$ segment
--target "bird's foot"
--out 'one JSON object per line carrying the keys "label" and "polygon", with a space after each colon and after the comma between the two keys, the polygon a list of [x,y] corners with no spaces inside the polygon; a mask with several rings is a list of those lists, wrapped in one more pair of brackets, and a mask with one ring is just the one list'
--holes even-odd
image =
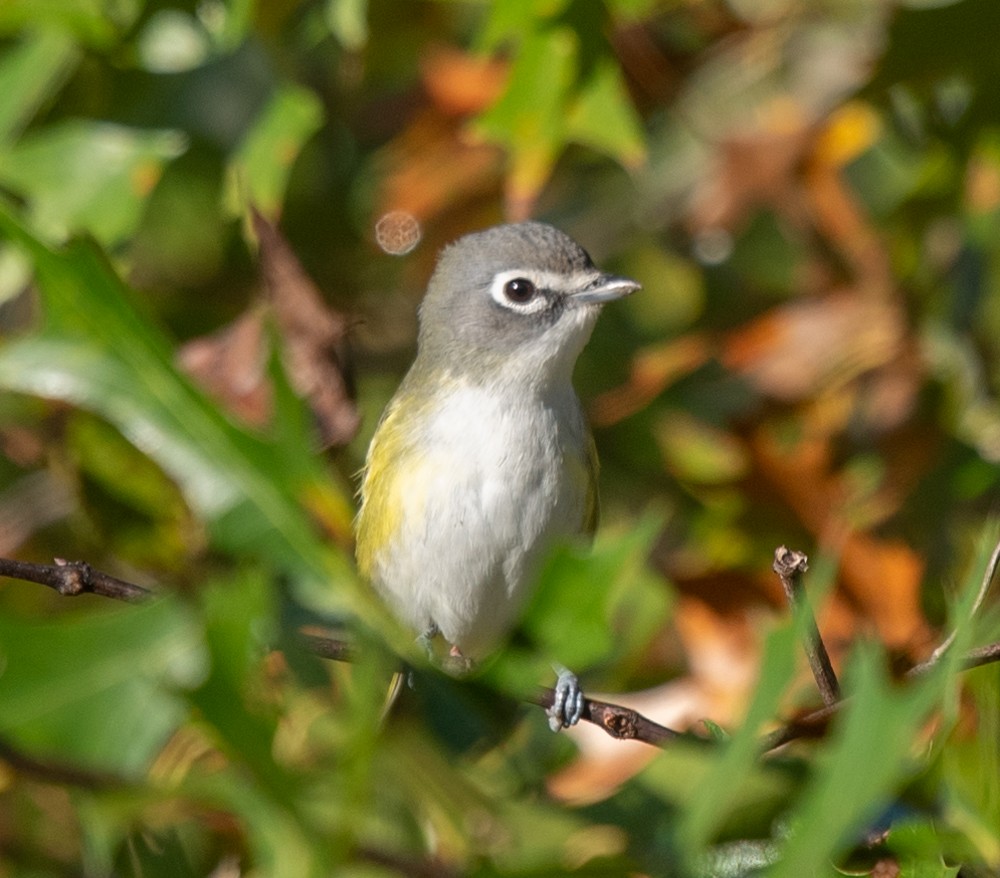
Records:
{"label": "bird's foot", "polygon": [[471,671],[475,665],[474,660],[465,656],[457,646],[452,645],[449,651],[448,657],[443,661],[443,667],[451,673],[461,675],[465,674]]}
{"label": "bird's foot", "polygon": [[416,638],[417,642],[423,649],[428,660],[433,662],[435,658],[435,654],[433,642],[434,638],[440,633],[436,624],[432,623],[427,629]]}
{"label": "bird's foot", "polygon": [[553,732],[576,725],[582,717],[585,699],[576,675],[564,668],[557,668],[558,677],[554,690],[555,696],[552,706],[546,711],[548,718],[549,725]]}

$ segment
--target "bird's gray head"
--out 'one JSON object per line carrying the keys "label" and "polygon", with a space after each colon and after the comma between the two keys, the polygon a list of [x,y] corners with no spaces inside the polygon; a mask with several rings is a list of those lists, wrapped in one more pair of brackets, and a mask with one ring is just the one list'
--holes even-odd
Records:
{"label": "bird's gray head", "polygon": [[563,375],[568,379],[577,356],[588,339],[603,303],[629,294],[640,287],[633,281],[599,272],[582,246],[556,228],[535,221],[493,227],[461,238],[442,252],[421,308],[418,361],[486,378],[499,369],[510,377],[523,378],[534,375],[543,380]]}

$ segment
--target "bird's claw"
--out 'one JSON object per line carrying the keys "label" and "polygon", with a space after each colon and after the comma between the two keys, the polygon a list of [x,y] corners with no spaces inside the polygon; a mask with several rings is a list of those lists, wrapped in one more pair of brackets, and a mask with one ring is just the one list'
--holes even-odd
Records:
{"label": "bird's claw", "polygon": [[554,688],[554,698],[552,706],[546,711],[548,718],[549,725],[553,732],[576,725],[582,717],[585,699],[577,677],[571,672],[564,668],[558,670],[557,682]]}

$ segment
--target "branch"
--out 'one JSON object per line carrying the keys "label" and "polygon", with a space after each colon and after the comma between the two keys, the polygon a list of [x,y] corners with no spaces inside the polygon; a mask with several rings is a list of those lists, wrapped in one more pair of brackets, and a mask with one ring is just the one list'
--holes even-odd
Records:
{"label": "branch", "polygon": [[[0,576],[43,584],[66,596],[88,593],[130,602],[137,602],[153,596],[154,592],[94,569],[85,562],[68,562],[58,558],[53,565],[36,564],[0,558]],[[615,739],[640,741],[662,748],[682,734],[652,721],[630,708],[594,699],[585,699],[583,719],[599,727]],[[793,740],[820,735],[828,721],[847,701],[836,700],[797,719],[761,739],[760,749],[764,754]],[[776,552],[775,569],[795,606],[799,606],[802,573],[806,570],[806,555],[780,547]],[[338,661],[353,661],[354,647],[341,639],[307,633],[299,633],[307,650],[322,658]],[[972,649],[960,661],[964,670],[1000,661],[1000,641]],[[973,613],[978,608],[1000,562],[1000,544],[990,561]],[[905,676],[919,676],[934,667],[953,635],[926,661],[911,668]],[[816,646],[816,662],[830,662],[817,630],[813,641],[807,645],[807,651]],[[546,709],[553,703],[554,690],[543,688],[531,702]],[[836,686],[836,678],[830,668],[830,677]],[[813,631],[816,623],[809,612]],[[7,755],[0,749],[0,757]]]}
{"label": "branch", "polygon": [[148,597],[152,594],[142,587],[94,569],[88,563],[79,561],[71,562],[57,558],[53,565],[38,564],[0,558],[0,576],[38,583],[53,589],[63,596],[76,596],[86,592],[123,601],[136,602]]}
{"label": "branch", "polygon": [[[1000,563],[1000,541],[998,541],[989,559],[979,588],[969,613],[969,619],[974,618],[981,608]],[[934,650],[928,659],[912,668],[907,672],[907,676],[917,675],[928,670],[937,664],[955,640],[959,629],[955,627],[947,638]],[[963,660],[963,664],[967,667],[974,667],[997,659],[990,659],[973,664],[967,664],[977,650],[972,650]],[[990,655],[991,646],[978,648],[985,651],[985,655]]]}
{"label": "branch", "polygon": [[422,861],[394,853],[363,846],[354,849],[355,856],[361,861],[378,866],[412,878],[458,878],[462,874],[439,860]]}
{"label": "branch", "polygon": [[802,587],[802,574],[808,569],[807,556],[803,553],[780,546],[775,552],[773,568],[780,580],[793,613],[797,618],[801,619],[803,627],[803,645],[814,677],[825,705],[829,706],[838,702],[841,696],[839,684],[824,643],[819,632],[815,617]]}
{"label": "branch", "polygon": [[[37,564],[0,558],[0,576],[38,583],[54,589],[63,595],[74,596],[83,593],[91,593],[129,602],[137,602],[153,596],[153,592],[96,570],[85,562],[68,562],[58,558],[54,565]],[[677,732],[658,724],[629,708],[592,699],[586,699],[582,718],[596,725],[616,739],[641,741],[660,747],[679,736]],[[301,639],[306,648],[319,657],[337,661],[353,661],[354,649],[348,642],[335,638],[300,632]],[[554,689],[542,689],[532,703],[547,709],[554,701]]]}
{"label": "branch", "polygon": [[[825,706],[795,719],[763,738],[760,743],[761,753],[767,753],[793,740],[821,735],[828,722],[850,700],[836,699],[828,702],[824,694]],[[791,602],[798,600],[801,588],[800,577],[807,567],[805,554],[779,547],[775,554],[774,567]],[[1000,662],[1000,641],[968,650],[959,663],[963,671],[992,663]],[[1000,564],[1000,542],[998,542],[991,555],[969,614],[970,620],[980,610]],[[957,628],[933,651],[928,659],[910,668],[904,675],[908,679],[918,677],[930,671],[937,665],[957,636]],[[813,619],[812,626],[819,649],[816,659],[817,665],[824,663],[829,667],[829,660]],[[822,691],[823,670],[818,675],[814,664],[814,674]],[[831,666],[829,673],[836,683]],[[810,654],[810,664],[813,665],[813,658]]]}
{"label": "branch", "polygon": [[[682,737],[681,733],[660,725],[629,708],[585,697],[584,708],[581,718],[600,727],[612,737],[621,740],[636,740],[662,748],[675,739]],[[532,702],[547,710],[553,705],[555,698],[555,691],[550,688],[542,688]]]}
{"label": "branch", "polygon": [[128,783],[124,778],[98,771],[79,768],[68,764],[50,760],[44,760],[26,754],[5,739],[0,738],[0,759],[16,770],[41,780],[59,785],[67,785],[90,789],[119,789],[127,787]]}

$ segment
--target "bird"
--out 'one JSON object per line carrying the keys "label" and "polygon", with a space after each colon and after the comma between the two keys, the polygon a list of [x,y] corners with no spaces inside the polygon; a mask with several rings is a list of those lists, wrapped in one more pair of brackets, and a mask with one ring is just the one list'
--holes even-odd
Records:
{"label": "bird", "polygon": [[[416,357],[375,428],[362,473],[355,529],[357,566],[391,610],[428,649],[439,635],[450,649],[450,656],[472,666],[496,650],[518,621],[547,552],[561,539],[593,535],[598,522],[597,451],[572,381],[574,366],[591,333],[603,305],[639,290],[637,282],[598,270],[583,247],[559,229],[538,220],[499,225],[465,235],[441,250],[419,310]],[[554,702],[547,713],[553,731],[576,724],[585,702],[576,676],[559,667]]]}

